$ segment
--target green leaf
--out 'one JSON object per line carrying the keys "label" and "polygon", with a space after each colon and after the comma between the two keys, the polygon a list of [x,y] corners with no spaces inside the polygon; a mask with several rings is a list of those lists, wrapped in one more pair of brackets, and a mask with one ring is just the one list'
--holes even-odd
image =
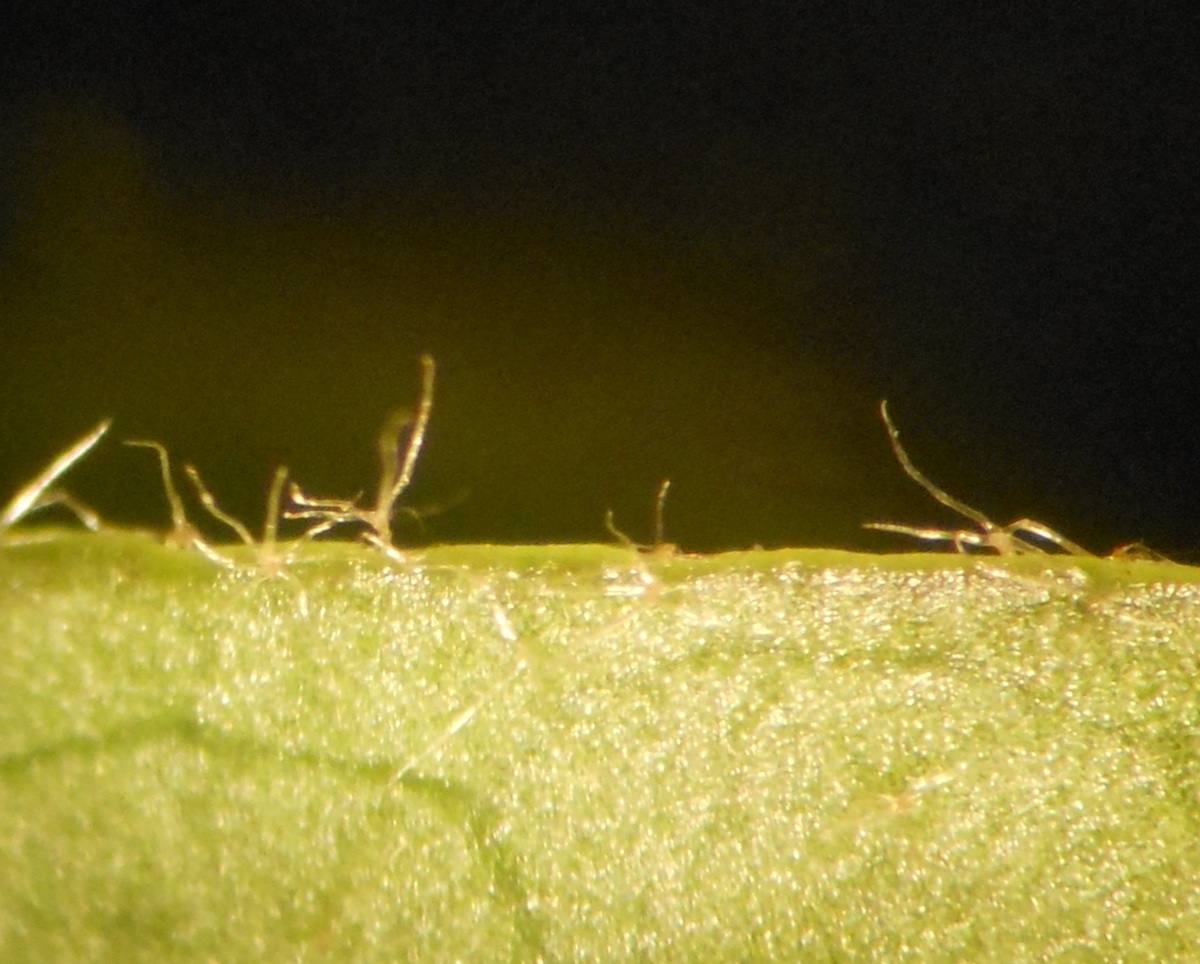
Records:
{"label": "green leaf", "polygon": [[47,533],[45,540],[0,546],[0,958],[6,961],[762,959],[1178,959],[1200,944],[1200,727],[1198,571],[1165,564],[1056,557],[866,556],[820,550],[657,558],[608,547],[443,547],[415,554],[403,565],[354,544],[310,544],[281,578],[228,569],[137,535]]}

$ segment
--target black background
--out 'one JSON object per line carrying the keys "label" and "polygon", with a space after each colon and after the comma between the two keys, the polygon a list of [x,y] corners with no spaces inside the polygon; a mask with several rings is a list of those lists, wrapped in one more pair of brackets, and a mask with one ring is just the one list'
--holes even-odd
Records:
{"label": "black background", "polygon": [[462,501],[402,540],[570,540],[604,538],[603,510],[644,539],[659,479],[673,478],[667,535],[689,549],[815,543],[877,549],[906,547],[903,540],[858,530],[875,517],[921,524],[950,521],[893,464],[875,406],[886,395],[918,466],[999,521],[1032,515],[1099,551],[1137,539],[1185,558],[1200,557],[1197,278],[1197,15],[1184,5],[977,6],[766,2],[735,3],[37,4],[3,17],[0,491],[8,495],[103,414],[117,418],[113,437],[72,475],[71,489],[118,522],[161,525],[166,514],[152,460],[113,441],[149,435],[199,467],[229,510],[257,521],[271,467],[283,459],[315,494],[349,496],[372,485],[374,434],[388,408],[415,400],[421,351],[439,359],[439,395],[412,502]]}

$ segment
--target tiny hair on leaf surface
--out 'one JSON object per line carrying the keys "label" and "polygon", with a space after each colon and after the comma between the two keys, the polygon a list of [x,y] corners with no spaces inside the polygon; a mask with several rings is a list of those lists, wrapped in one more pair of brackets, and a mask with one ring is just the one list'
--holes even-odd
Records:
{"label": "tiny hair on leaf surface", "polygon": [[308,539],[317,527],[313,527],[300,538],[283,547],[277,538],[282,493],[289,470],[281,465],[274,471],[268,491],[262,538],[256,540],[244,523],[222,510],[195,466],[184,465],[184,471],[194,488],[201,504],[212,517],[233,531],[239,539],[253,554],[253,562],[246,567],[227,552],[214,546],[187,518],[182,499],[173,482],[168,451],[160,443],[146,440],[126,440],[126,445],[154,450],[159,459],[164,487],[172,518],[172,527],[163,540],[166,544],[195,551],[218,566],[230,570],[252,570],[265,579],[282,578],[297,583],[299,611],[307,613],[307,596],[293,575],[285,570],[294,562],[300,544]]}
{"label": "tiny hair on leaf surface", "polygon": [[62,505],[73,513],[89,530],[97,531],[101,524],[98,514],[62,490],[54,487],[56,482],[94,447],[111,426],[111,419],[104,419],[91,430],[55,457],[49,465],[31,481],[21,488],[0,513],[0,534],[5,532],[31,514],[54,505]]}
{"label": "tiny hair on leaf surface", "polygon": [[202,504],[209,513],[236,533],[245,546],[254,551],[257,567],[266,575],[278,575],[292,559],[295,549],[307,534],[286,549],[282,549],[277,537],[282,491],[288,475],[288,469],[283,466],[276,467],[268,492],[262,537],[257,541],[245,525],[222,510],[195,467],[187,464],[185,471],[195,488]]}
{"label": "tiny hair on leaf surface", "polygon": [[[221,509],[194,466],[186,465],[185,471],[196,489],[198,497],[205,508],[211,515],[234,531],[246,547],[252,551],[254,560],[251,568],[263,579],[284,579],[294,583],[298,593],[297,599],[300,612],[306,616],[308,612],[308,597],[296,577],[286,569],[295,561],[300,545],[307,540],[318,527],[314,526],[300,538],[282,548],[277,537],[282,492],[289,470],[283,466],[276,467],[269,487],[261,540],[256,540],[244,524]],[[230,569],[241,568],[235,560],[209,546],[210,551]]]}
{"label": "tiny hair on leaf surface", "polygon": [[[407,409],[396,410],[386,420],[379,437],[380,476],[374,505],[363,509],[353,500],[314,498],[309,496],[293,481],[288,498],[295,509],[284,513],[284,518],[312,520],[317,523],[309,534],[318,535],[340,525],[355,524],[367,527],[363,539],[397,562],[406,558],[393,544],[392,523],[400,497],[410,484],[426,433],[434,399],[435,361],[427,354],[422,356],[422,391],[415,414]],[[401,437],[407,430],[407,442],[401,447]],[[417,517],[412,510],[401,509]]]}
{"label": "tiny hair on leaf surface", "polygon": [[606,530],[622,545],[641,554],[661,556],[671,556],[679,550],[675,544],[665,541],[664,533],[665,529],[664,520],[665,503],[671,483],[668,478],[661,483],[656,496],[653,521],[653,542],[649,544],[636,543],[624,532],[616,527],[614,514],[611,509],[607,510],[604,522]]}
{"label": "tiny hair on leaf surface", "polygon": [[174,483],[171,470],[169,453],[161,443],[151,440],[131,439],[124,442],[126,446],[148,449],[155,452],[159,462],[162,481],[171,516],[171,528],[164,536],[164,543],[178,548],[193,549],[218,564],[225,565],[225,560],[215,554],[200,531],[188,520],[182,499]]}
{"label": "tiny hair on leaf surface", "polygon": [[1090,552],[1036,520],[1022,518],[1003,526],[995,524],[981,512],[947,493],[924,475],[911,460],[900,441],[900,434],[890,417],[885,399],[879,407],[894,454],[905,472],[939,503],[976,524],[979,531],[914,527],[900,524],[875,522],[864,524],[864,528],[906,535],[928,541],[952,542],[959,552],[967,552],[971,548],[993,551],[1000,555],[1046,554],[1049,550],[1027,538],[1032,536],[1073,556],[1093,556]]}

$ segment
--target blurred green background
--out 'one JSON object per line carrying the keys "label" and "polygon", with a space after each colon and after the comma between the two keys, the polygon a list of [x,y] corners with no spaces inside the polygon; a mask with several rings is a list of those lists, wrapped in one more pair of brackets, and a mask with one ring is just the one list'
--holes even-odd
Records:
{"label": "blurred green background", "polygon": [[[257,520],[272,467],[283,460],[312,493],[348,497],[374,485],[374,437],[387,410],[414,400],[422,351],[440,363],[437,408],[411,497],[420,506],[466,498],[402,540],[571,540],[603,538],[606,508],[634,537],[647,539],[655,490],[669,476],[668,537],[690,549],[789,544],[906,549],[905,540],[859,530],[871,518],[928,524],[952,522],[894,466],[875,408],[887,396],[918,466],[1000,522],[1031,515],[1099,552],[1138,538],[1184,559],[1200,545],[1200,395],[1200,316],[1197,64],[1186,18],[1100,6],[1087,15],[968,6],[931,17],[897,5],[614,3],[592,6],[515,3],[296,5],[121,0],[91,9],[15,4],[0,13],[0,487],[7,494],[104,414],[117,418],[114,437],[152,436],[201,469],[230,511]],[[161,525],[166,513],[151,457],[108,444],[74,474],[72,488],[118,522]]]}
{"label": "blurred green background", "polygon": [[[418,398],[420,353],[429,351],[439,364],[434,415],[409,502],[418,506],[455,502],[400,540],[607,540],[602,518],[609,507],[633,538],[649,540],[654,496],[661,479],[672,479],[667,536],[690,548],[793,544],[869,544],[858,528],[910,487],[893,462],[875,410],[880,390],[863,362],[868,347],[845,344],[856,323],[851,284],[819,249],[838,240],[828,211],[815,207],[812,271],[791,276],[788,305],[780,304],[781,285],[748,250],[741,262],[704,233],[635,209],[574,207],[498,172],[485,201],[435,185],[419,196],[279,202],[220,181],[171,180],[154,162],[153,146],[95,107],[73,105],[38,114],[24,132],[11,181],[13,221],[0,297],[6,330],[2,488],[9,492],[102,415],[115,417],[114,438],[157,438],[179,460],[195,463],[229,512],[257,523],[271,469],[285,462],[311,494],[351,497],[375,484],[375,438],[386,412]],[[163,524],[166,508],[152,456],[107,443],[73,473],[70,488],[111,519],[130,524]]]}

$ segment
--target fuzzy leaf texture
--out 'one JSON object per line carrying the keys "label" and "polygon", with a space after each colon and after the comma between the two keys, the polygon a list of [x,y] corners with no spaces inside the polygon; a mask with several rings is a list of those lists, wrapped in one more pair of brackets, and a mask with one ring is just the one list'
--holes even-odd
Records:
{"label": "fuzzy leaf texture", "polygon": [[138,535],[46,533],[45,539],[0,547],[0,953],[3,961],[804,960],[1181,959],[1200,945],[1200,697],[1197,691],[1200,594],[1196,570],[1159,563],[1053,557],[867,556],[816,550],[657,558],[609,547],[440,547],[399,563],[358,545],[312,544],[280,577],[229,569]]}

